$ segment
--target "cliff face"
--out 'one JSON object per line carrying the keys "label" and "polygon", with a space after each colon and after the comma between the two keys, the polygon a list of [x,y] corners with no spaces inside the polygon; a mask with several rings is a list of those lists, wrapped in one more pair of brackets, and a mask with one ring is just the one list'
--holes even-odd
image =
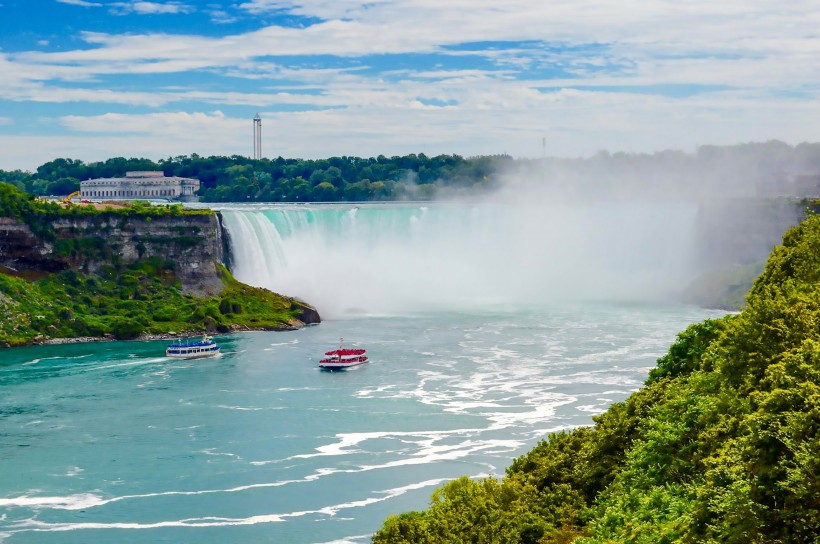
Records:
{"label": "cliff face", "polygon": [[801,221],[805,216],[807,203],[796,199],[780,198],[768,199],[724,199],[701,204],[697,217],[698,233],[698,255],[700,268],[705,271],[724,269],[728,267],[756,264],[762,265],[774,246],[780,244],[784,232]]}
{"label": "cliff face", "polygon": [[65,269],[68,265],[58,261],[51,257],[51,249],[35,236],[27,225],[11,218],[5,217],[0,217],[0,266],[17,271],[32,272],[40,271],[49,272],[55,272]]}
{"label": "cliff face", "polygon": [[736,310],[744,305],[745,296],[762,270],[765,259],[775,245],[779,245],[784,231],[799,223],[805,217],[807,206],[812,207],[817,205],[807,200],[778,197],[777,198],[733,199],[714,200],[700,205],[697,220],[697,264],[701,274],[682,293],[682,301],[704,307]]}
{"label": "cliff face", "polygon": [[223,244],[218,216],[214,214],[150,217],[125,217],[115,214],[101,214],[82,218],[60,218],[52,221],[54,237],[36,236],[26,224],[9,218],[0,218],[0,266],[22,273],[54,272],[70,268],[93,274],[108,266],[126,265],[147,257],[157,257],[173,264],[174,274],[181,283],[184,292],[202,296],[218,294],[223,288],[215,265],[224,261]]}

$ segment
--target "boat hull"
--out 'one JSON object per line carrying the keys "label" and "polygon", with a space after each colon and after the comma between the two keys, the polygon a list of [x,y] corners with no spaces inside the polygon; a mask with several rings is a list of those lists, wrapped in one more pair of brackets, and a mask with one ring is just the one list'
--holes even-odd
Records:
{"label": "boat hull", "polygon": [[345,362],[344,361],[340,362],[320,362],[319,366],[321,370],[334,371],[345,370],[349,368],[356,367],[367,363],[369,361],[365,358],[364,360]]}
{"label": "boat hull", "polygon": [[332,371],[345,370],[349,368],[355,367],[365,363],[369,360],[364,349],[344,349],[342,346],[343,339],[340,338],[340,344],[339,349],[326,352],[325,357],[319,361],[319,369]]}

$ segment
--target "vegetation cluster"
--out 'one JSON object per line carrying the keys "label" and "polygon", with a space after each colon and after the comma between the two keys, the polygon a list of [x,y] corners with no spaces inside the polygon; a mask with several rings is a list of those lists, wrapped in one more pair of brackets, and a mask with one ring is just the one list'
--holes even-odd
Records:
{"label": "vegetation cluster", "polygon": [[0,272],[0,346],[20,346],[50,338],[107,337],[124,340],[136,338],[144,334],[182,334],[202,331],[225,332],[235,329],[273,330],[291,327],[303,308],[298,302],[263,289],[250,287],[235,280],[226,269],[219,267],[224,287],[219,296],[200,298],[182,293],[173,273],[174,263],[150,258],[125,268],[106,267],[99,276],[84,275],[71,269],[32,282]]}
{"label": "vegetation cluster", "polygon": [[219,156],[203,157],[193,154],[154,162],[146,159],[111,158],[103,162],[87,163],[71,159],[56,159],[41,166],[33,173],[18,171],[0,171],[0,179],[32,194],[68,194],[79,189],[80,181],[93,178],[122,176],[129,170],[162,170],[168,176],[192,177],[201,181],[200,198],[206,202],[277,202],[399,200],[403,199],[430,200],[439,196],[470,194],[487,190],[496,184],[501,166],[512,160],[505,155],[464,158],[457,155],[441,155],[434,157],[412,154],[404,156],[365,158],[343,156],[317,160],[287,159],[282,158],[255,160],[236,155],[229,157]]}
{"label": "vegetation cluster", "polygon": [[471,480],[464,476],[435,491],[428,509],[389,517],[373,538],[373,543],[560,543],[597,544],[626,542],[647,544],[680,542],[717,543],[816,543],[820,534],[820,279],[820,217],[812,216],[786,233],[747,296],[746,307],[740,314],[692,325],[682,333],[653,370],[643,388],[594,419],[594,426],[553,434],[510,465],[502,479]]}
{"label": "vegetation cluster", "polygon": [[86,163],[80,160],[61,158],[42,164],[33,172],[0,170],[0,179],[30,193],[40,195],[65,195],[79,189],[80,180],[121,176],[130,170],[161,170],[168,176],[192,177],[201,180],[200,199],[206,202],[303,202],[393,200],[427,200],[480,194],[508,185],[514,192],[534,187],[553,198],[730,198],[757,196],[820,196],[820,143],[804,143],[794,146],[778,141],[727,146],[701,146],[693,153],[672,150],[653,153],[611,153],[603,151],[586,158],[562,158],[514,159],[506,154],[462,158],[458,155],[428,156],[422,153],[387,157],[383,155],[367,158],[343,156],[312,160],[294,158],[252,159],[238,155],[202,157],[198,155],[170,157],[156,162],[143,158],[113,158],[103,161]]}

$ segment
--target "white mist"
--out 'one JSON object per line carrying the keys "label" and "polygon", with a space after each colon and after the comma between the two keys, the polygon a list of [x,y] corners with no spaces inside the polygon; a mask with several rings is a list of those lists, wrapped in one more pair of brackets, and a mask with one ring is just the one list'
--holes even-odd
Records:
{"label": "white mist", "polygon": [[222,207],[225,224],[232,238],[235,276],[242,281],[306,300],[317,307],[324,318],[341,318],[351,315],[404,315],[434,311],[510,310],[522,306],[547,304],[554,301],[599,300],[658,300],[683,288],[694,275],[693,263],[695,205],[652,202],[553,203],[533,201],[529,202],[478,203],[283,205]]}

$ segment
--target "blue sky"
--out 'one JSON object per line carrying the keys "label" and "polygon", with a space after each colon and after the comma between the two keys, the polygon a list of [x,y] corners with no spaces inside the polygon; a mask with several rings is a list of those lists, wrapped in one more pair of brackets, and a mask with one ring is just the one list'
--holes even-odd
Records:
{"label": "blue sky", "polygon": [[643,152],[774,139],[795,143],[820,140],[820,0],[707,0],[669,1],[645,0],[367,0],[205,0],[0,0],[0,169],[31,169],[53,158],[66,157],[90,161],[116,156],[166,157],[193,154],[252,154],[252,118],[258,111],[263,119],[263,155],[310,158],[344,155],[372,156],[413,153],[510,154],[519,157],[540,157],[544,137],[548,155],[585,157],[599,150]]}

